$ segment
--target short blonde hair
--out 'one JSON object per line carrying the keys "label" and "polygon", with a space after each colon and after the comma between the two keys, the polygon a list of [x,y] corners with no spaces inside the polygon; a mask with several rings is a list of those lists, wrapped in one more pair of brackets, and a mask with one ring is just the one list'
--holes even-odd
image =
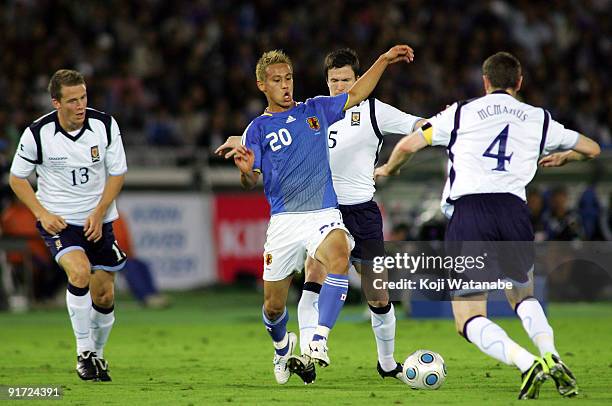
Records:
{"label": "short blonde hair", "polygon": [[283,51],[279,50],[271,50],[263,54],[258,61],[256,67],[256,77],[259,82],[264,82],[266,78],[266,68],[271,65],[278,64],[282,63],[287,64],[293,69],[291,60]]}

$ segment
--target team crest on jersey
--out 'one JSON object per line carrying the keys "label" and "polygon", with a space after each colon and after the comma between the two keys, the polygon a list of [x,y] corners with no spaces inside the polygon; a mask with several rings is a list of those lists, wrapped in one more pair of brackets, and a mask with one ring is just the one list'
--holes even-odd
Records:
{"label": "team crest on jersey", "polygon": [[360,112],[352,112],[351,115],[351,126],[359,126],[360,124]]}
{"label": "team crest on jersey", "polygon": [[96,162],[100,161],[99,147],[97,145],[91,147],[91,154],[92,162]]}
{"label": "team crest on jersey", "polygon": [[315,116],[314,116],[306,118],[309,125],[312,130],[317,131],[320,129],[320,124],[318,118]]}
{"label": "team crest on jersey", "polygon": [[62,244],[60,239],[56,239],[55,242],[56,249],[59,250],[62,248]]}
{"label": "team crest on jersey", "polygon": [[266,266],[270,266],[272,263],[272,254],[268,253],[266,254],[265,255],[265,264]]}

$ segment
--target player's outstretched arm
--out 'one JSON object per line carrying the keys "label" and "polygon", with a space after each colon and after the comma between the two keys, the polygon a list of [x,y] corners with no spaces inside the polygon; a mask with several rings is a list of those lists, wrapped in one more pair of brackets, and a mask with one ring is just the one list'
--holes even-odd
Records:
{"label": "player's outstretched arm", "polygon": [[431,124],[426,124],[412,133],[402,138],[395,146],[387,163],[375,170],[374,175],[375,182],[380,177],[390,176],[399,174],[400,168],[410,160],[415,153],[429,145],[423,135],[423,131],[431,130]]}
{"label": "player's outstretched arm", "polygon": [[43,229],[49,233],[55,235],[68,226],[63,218],[48,211],[44,208],[36,196],[28,180],[17,177],[11,174],[9,178],[9,185],[15,194],[30,210],[41,223]]}
{"label": "player's outstretched arm", "polygon": [[388,65],[402,61],[409,63],[413,61],[414,57],[414,51],[407,45],[396,45],[384,54],[380,56],[374,64],[369,68],[367,72],[358,79],[348,92],[348,101],[344,110],[347,110],[365,100],[375,88],[380,78]]}
{"label": "player's outstretched arm", "polygon": [[557,167],[562,166],[571,161],[581,161],[593,159],[599,156],[601,151],[599,144],[593,140],[583,135],[580,135],[576,144],[572,150],[553,153],[540,159],[539,164],[545,167]]}
{"label": "player's outstretched arm", "polygon": [[243,146],[241,142],[242,137],[238,136],[230,136],[224,143],[215,150],[215,154],[220,156],[224,155],[225,158],[228,159],[232,157],[238,153],[242,154],[246,154],[246,147]]}

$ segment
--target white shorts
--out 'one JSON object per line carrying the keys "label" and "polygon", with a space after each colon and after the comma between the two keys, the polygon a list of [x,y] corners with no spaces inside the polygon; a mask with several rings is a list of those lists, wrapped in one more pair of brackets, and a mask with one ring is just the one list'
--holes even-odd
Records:
{"label": "white shorts", "polygon": [[310,255],[313,259],[317,249],[321,243],[332,230],[339,229],[344,230],[349,240],[350,250],[354,249],[354,240],[342,220],[342,215],[338,209],[325,209],[324,210],[299,213],[291,213],[275,215],[270,220],[266,236],[266,241],[264,247],[264,265],[263,280],[268,281],[278,281],[303,270],[306,256]]}

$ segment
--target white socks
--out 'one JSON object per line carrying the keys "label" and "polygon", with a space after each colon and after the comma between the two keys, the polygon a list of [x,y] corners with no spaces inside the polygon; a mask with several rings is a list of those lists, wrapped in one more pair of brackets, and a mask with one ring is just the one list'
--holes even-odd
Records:
{"label": "white socks", "polygon": [[490,356],[509,365],[515,365],[523,372],[527,371],[531,366],[535,360],[535,356],[530,353],[513,341],[502,328],[490,320],[481,316],[469,320],[464,327],[464,333],[469,341],[475,344],[481,351]]}
{"label": "white socks", "polygon": [[[70,285],[66,293],[66,302],[73,330],[76,338],[77,350],[77,355],[85,351],[94,351],[90,336],[90,313],[92,306],[92,302],[89,290],[86,288],[77,288]],[[86,293],[82,295],[76,295],[71,292],[71,290],[77,293],[81,293],[86,290]]]}
{"label": "white socks", "polygon": [[[319,294],[309,290],[304,289],[298,305],[297,313],[298,315],[298,323],[300,331],[300,340],[299,338],[301,353],[303,354],[308,352],[309,344],[313,337],[316,328],[318,324],[318,304]],[[317,284],[320,290],[320,285]]]}
{"label": "white socks", "polygon": [[66,294],[66,303],[72,326],[76,339],[76,344],[77,356],[85,351],[94,351],[99,358],[103,358],[103,354],[104,346],[108,339],[111,330],[115,320],[114,313],[114,306],[107,308],[103,308],[96,305],[92,302],[91,295],[88,287],[84,288],[79,288],[69,283]]}
{"label": "white socks", "polygon": [[104,345],[106,344],[115,320],[114,313],[114,305],[109,309],[100,308],[100,307],[93,304],[90,313],[90,337],[93,344],[94,350],[99,358],[103,358]]}
{"label": "white socks", "polygon": [[[382,308],[375,308],[370,306],[372,328],[376,341],[378,356],[378,360],[381,366],[384,371],[390,371],[396,368],[397,364],[394,357],[394,350],[396,323],[396,319],[393,305],[390,302],[388,305]],[[374,309],[379,312],[387,310],[386,312],[381,314],[374,311]]]}
{"label": "white socks", "polygon": [[521,321],[525,330],[542,355],[549,352],[559,356],[554,344],[554,335],[553,330],[548,321],[540,304],[536,298],[527,298],[518,304],[516,308],[516,312]]}

